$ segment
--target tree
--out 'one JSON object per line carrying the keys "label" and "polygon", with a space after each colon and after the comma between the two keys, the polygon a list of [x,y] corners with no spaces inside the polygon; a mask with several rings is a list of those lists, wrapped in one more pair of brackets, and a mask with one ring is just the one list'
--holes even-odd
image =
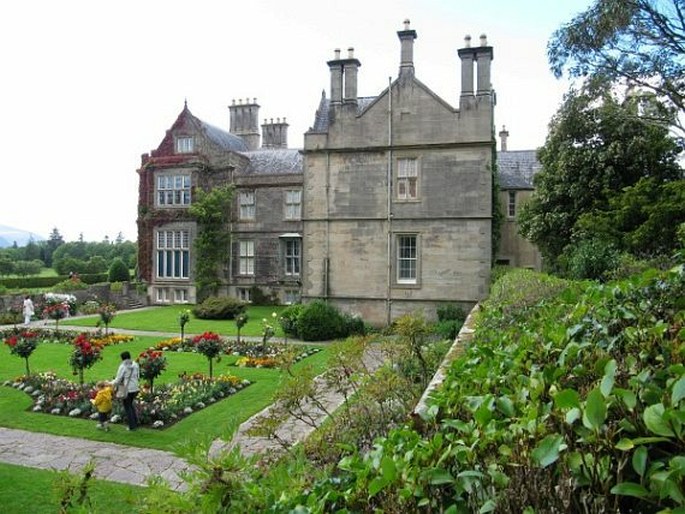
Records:
{"label": "tree", "polygon": [[679,119],[674,113],[685,114],[685,3],[681,0],[596,0],[590,8],[556,31],[548,44],[548,56],[551,67],[557,77],[567,74],[571,77],[586,77],[592,80],[607,81],[655,93],[669,107],[655,118],[666,122],[685,132],[682,115]]}
{"label": "tree", "polygon": [[234,187],[229,185],[215,188],[207,192],[198,189],[193,203],[189,209],[190,215],[194,217],[199,226],[199,232],[194,241],[196,256],[195,274],[198,291],[198,300],[200,301],[217,292],[220,284],[221,267],[228,252],[230,241],[229,223]]}
{"label": "tree", "polygon": [[676,161],[681,148],[665,127],[644,121],[635,114],[644,107],[644,98],[637,99],[631,98],[619,103],[610,92],[605,92],[598,98],[586,91],[571,91],[550,123],[550,130],[544,146],[539,150],[538,157],[543,167],[534,180],[536,189],[530,201],[523,207],[519,218],[522,234],[540,247],[542,254],[553,267],[559,264],[557,260],[572,239],[577,222],[581,215],[606,208],[610,199],[644,178],[652,178],[659,183],[680,179],[682,172]]}
{"label": "tree", "polygon": [[56,227],[54,227],[45,245],[43,260],[45,262],[45,266],[50,267],[52,266],[52,256],[55,250],[60,246],[65,243],[63,238]]}
{"label": "tree", "polygon": [[110,282],[125,282],[130,281],[130,273],[128,268],[124,262],[121,258],[115,258],[109,268],[108,278]]}

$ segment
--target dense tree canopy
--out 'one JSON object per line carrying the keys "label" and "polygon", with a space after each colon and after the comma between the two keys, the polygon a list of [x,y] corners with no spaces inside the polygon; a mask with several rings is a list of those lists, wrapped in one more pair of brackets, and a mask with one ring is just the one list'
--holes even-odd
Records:
{"label": "dense tree canopy", "polygon": [[520,221],[522,234],[538,245],[548,263],[553,266],[578,231],[577,222],[582,215],[607,209],[612,198],[622,193],[623,189],[637,184],[641,179],[651,178],[658,184],[680,179],[682,172],[677,162],[681,147],[664,126],[644,121],[639,115],[640,111],[652,108],[645,97],[629,97],[624,101],[619,101],[606,91],[599,98],[586,92],[571,91],[550,124],[550,130],[544,146],[538,151],[542,169],[535,178],[536,190],[531,200],[522,210]]}
{"label": "dense tree canopy", "polygon": [[685,132],[683,117],[685,110],[685,0],[596,0],[588,10],[580,14],[553,34],[548,46],[548,55],[552,69],[557,76],[586,77],[592,80],[607,81],[615,86],[621,84],[631,89],[654,92],[665,107],[663,111],[651,113],[654,118],[667,122]]}

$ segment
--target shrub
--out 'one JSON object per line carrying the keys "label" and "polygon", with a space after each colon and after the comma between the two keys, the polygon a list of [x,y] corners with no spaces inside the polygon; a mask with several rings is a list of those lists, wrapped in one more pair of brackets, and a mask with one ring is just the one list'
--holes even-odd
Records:
{"label": "shrub", "polygon": [[294,304],[282,310],[279,320],[282,330],[287,336],[294,337],[298,337],[299,335],[297,331],[297,324],[299,317],[304,310],[305,306],[301,304]]}
{"label": "shrub", "polygon": [[317,300],[305,305],[303,310],[299,316],[297,322],[297,332],[300,338],[306,341],[318,341],[338,338],[344,336],[344,321],[343,317],[337,309],[329,304],[320,300]]}
{"label": "shrub", "polygon": [[566,250],[567,260],[568,274],[570,278],[579,279],[585,279],[602,280],[606,279],[607,275],[617,267],[619,263],[619,252],[613,245],[597,239],[590,239],[579,242],[576,246]]}
{"label": "shrub", "polygon": [[366,328],[363,320],[359,315],[354,314],[342,313],[343,323],[343,332],[344,336],[361,335],[366,335]]}
{"label": "shrub", "polygon": [[433,333],[437,335],[439,338],[444,339],[455,340],[460,330],[463,325],[463,320],[458,320],[452,319],[450,320],[440,321],[434,324],[432,328]]}
{"label": "shrub", "polygon": [[194,307],[192,311],[195,316],[200,319],[233,319],[238,315],[244,313],[247,307],[247,303],[232,297],[209,297],[200,304]]}
{"label": "shrub", "polygon": [[120,257],[113,259],[108,271],[108,278],[109,282],[125,282],[130,281],[130,273],[128,267]]}
{"label": "shrub", "polygon": [[252,286],[250,289],[250,298],[253,305],[267,306],[278,305],[279,303],[277,295],[273,292],[268,294],[263,291],[260,287],[256,286]]}
{"label": "shrub", "polygon": [[453,320],[458,321],[464,321],[466,317],[465,313],[461,307],[453,303],[448,303],[437,306],[437,313],[438,321],[449,321]]}

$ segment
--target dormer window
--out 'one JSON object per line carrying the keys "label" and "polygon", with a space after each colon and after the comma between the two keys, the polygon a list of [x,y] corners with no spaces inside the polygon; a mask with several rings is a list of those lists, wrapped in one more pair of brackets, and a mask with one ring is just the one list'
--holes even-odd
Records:
{"label": "dormer window", "polygon": [[176,138],[176,153],[190,153],[194,152],[194,141],[192,137],[184,136]]}

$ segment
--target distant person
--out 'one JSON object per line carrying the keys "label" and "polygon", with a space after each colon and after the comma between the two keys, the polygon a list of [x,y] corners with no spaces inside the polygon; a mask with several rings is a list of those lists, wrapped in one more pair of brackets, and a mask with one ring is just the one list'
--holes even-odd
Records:
{"label": "distant person", "polygon": [[97,392],[91,402],[96,408],[98,415],[98,422],[96,426],[97,429],[101,429],[105,431],[109,431],[109,419],[113,407],[112,396],[112,389],[110,385],[107,381],[99,381],[96,385]]}
{"label": "distant person", "polygon": [[129,431],[136,430],[138,426],[138,421],[134,401],[139,391],[139,377],[140,373],[139,366],[136,362],[131,359],[130,352],[125,351],[120,354],[122,361],[117,371],[116,377],[112,383],[112,386],[116,392],[116,397],[122,401]]}
{"label": "distant person", "polygon": [[35,311],[33,303],[30,296],[26,295],[23,301],[23,305],[24,325],[29,325],[33,316]]}

